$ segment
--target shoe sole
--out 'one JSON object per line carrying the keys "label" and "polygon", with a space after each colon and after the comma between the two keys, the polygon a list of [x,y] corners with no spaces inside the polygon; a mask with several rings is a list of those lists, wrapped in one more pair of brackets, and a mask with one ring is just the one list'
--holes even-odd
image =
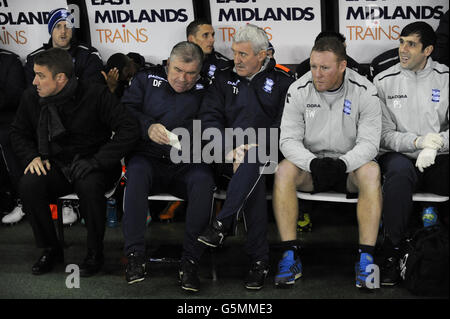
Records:
{"label": "shoe sole", "polygon": [[190,287],[181,286],[182,289],[186,291],[198,292],[199,290],[198,288],[194,288]]}
{"label": "shoe sole", "polygon": [[127,281],[129,285],[130,283],[130,285],[132,284],[143,281],[145,278],[146,277],[141,277],[143,278],[139,278],[131,281]]}
{"label": "shoe sole", "polygon": [[209,242],[203,240],[199,238],[198,237],[198,241],[210,247],[217,248],[220,244],[218,245],[212,244]]}
{"label": "shoe sole", "polygon": [[251,290],[259,290],[263,288],[263,286],[254,287],[246,286],[245,287],[246,289]]}
{"label": "shoe sole", "polygon": [[301,273],[294,275],[294,280],[289,281],[285,282],[275,282],[275,286],[280,288],[291,287],[295,284],[296,280],[302,277],[302,273]]}
{"label": "shoe sole", "polygon": [[391,283],[385,283],[381,282],[380,285],[383,286],[387,286],[391,287],[397,285],[398,283],[399,282]]}

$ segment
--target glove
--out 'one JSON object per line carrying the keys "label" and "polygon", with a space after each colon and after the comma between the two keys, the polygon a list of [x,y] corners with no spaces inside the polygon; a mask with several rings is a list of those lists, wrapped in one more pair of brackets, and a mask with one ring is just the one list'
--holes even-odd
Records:
{"label": "glove", "polygon": [[419,171],[423,173],[424,169],[434,164],[435,162],[435,158],[437,154],[437,150],[430,148],[424,148],[419,154],[415,165],[419,170]]}
{"label": "glove", "polygon": [[429,148],[437,150],[441,148],[443,145],[443,138],[437,133],[429,133],[424,136],[422,136],[418,137],[415,141],[415,145],[417,149],[422,149]]}
{"label": "glove", "polygon": [[75,159],[72,164],[70,169],[70,173],[71,179],[72,180],[84,179],[90,172],[99,168],[99,164],[98,163],[95,159],[91,158],[92,159]]}
{"label": "glove", "polygon": [[322,192],[332,190],[333,186],[343,178],[345,177],[346,168],[346,164],[342,160],[326,157],[322,158],[316,158],[312,160],[310,164],[310,168],[312,176],[314,189],[315,192]]}

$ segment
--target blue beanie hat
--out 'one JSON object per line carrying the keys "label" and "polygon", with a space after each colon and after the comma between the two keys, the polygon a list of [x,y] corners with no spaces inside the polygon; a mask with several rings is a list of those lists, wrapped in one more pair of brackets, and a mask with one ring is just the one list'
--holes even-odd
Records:
{"label": "blue beanie hat", "polygon": [[48,31],[51,36],[52,32],[55,26],[61,21],[66,21],[72,25],[73,25],[74,21],[74,17],[72,16],[71,12],[64,8],[57,8],[59,9],[51,10],[48,25]]}

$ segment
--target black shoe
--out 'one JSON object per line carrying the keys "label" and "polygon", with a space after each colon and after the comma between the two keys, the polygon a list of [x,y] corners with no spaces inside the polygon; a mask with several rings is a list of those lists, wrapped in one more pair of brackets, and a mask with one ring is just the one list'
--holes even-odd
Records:
{"label": "black shoe", "polygon": [[212,222],[203,233],[203,234],[198,237],[198,240],[208,246],[213,247],[217,247],[222,244],[225,238],[226,234],[223,224],[219,221],[215,219]]}
{"label": "black shoe", "polygon": [[56,263],[63,263],[64,261],[64,257],[63,250],[60,248],[51,248],[44,250],[44,251],[42,255],[39,259],[32,267],[32,274],[36,275],[40,275],[51,271]]}
{"label": "black shoe", "polygon": [[196,292],[199,291],[200,285],[200,281],[197,273],[198,269],[198,264],[191,260],[185,260],[181,262],[181,267],[179,271],[179,280],[181,284],[181,288],[185,290],[190,291]]}
{"label": "black shoe", "polygon": [[269,266],[267,262],[263,261],[257,261],[252,264],[250,269],[245,279],[245,288],[252,290],[258,290],[264,287],[264,281],[268,274],[269,270]]}
{"label": "black shoe", "polygon": [[131,284],[142,281],[145,279],[146,271],[146,263],[144,255],[139,253],[134,252],[127,255],[128,262],[125,273],[126,273],[126,279],[129,285],[130,284]]}
{"label": "black shoe", "polygon": [[400,267],[399,258],[394,256],[390,256],[390,257],[385,258],[380,270],[381,274],[380,275],[380,281],[381,285],[386,286],[393,286],[400,282]]}
{"label": "black shoe", "polygon": [[89,277],[97,273],[102,267],[104,262],[104,258],[102,253],[91,250],[89,250],[87,255],[83,262],[80,266],[80,276],[83,277]]}

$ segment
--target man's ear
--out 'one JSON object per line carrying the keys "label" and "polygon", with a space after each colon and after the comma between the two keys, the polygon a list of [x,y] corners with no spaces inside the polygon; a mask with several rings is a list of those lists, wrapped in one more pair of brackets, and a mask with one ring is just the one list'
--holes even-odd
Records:
{"label": "man's ear", "polygon": [[341,60],[343,61],[339,62],[339,70],[342,72],[344,72],[347,66],[347,60]]}
{"label": "man's ear", "polygon": [[425,55],[428,57],[430,56],[434,49],[434,46],[432,45],[428,45],[424,50]]}
{"label": "man's ear", "polygon": [[60,83],[63,83],[68,80],[68,79],[65,73],[57,73],[55,77],[55,80]]}
{"label": "man's ear", "polygon": [[262,62],[266,59],[267,55],[267,51],[265,50],[260,50],[262,51],[259,51],[258,55],[258,59],[261,63]]}

